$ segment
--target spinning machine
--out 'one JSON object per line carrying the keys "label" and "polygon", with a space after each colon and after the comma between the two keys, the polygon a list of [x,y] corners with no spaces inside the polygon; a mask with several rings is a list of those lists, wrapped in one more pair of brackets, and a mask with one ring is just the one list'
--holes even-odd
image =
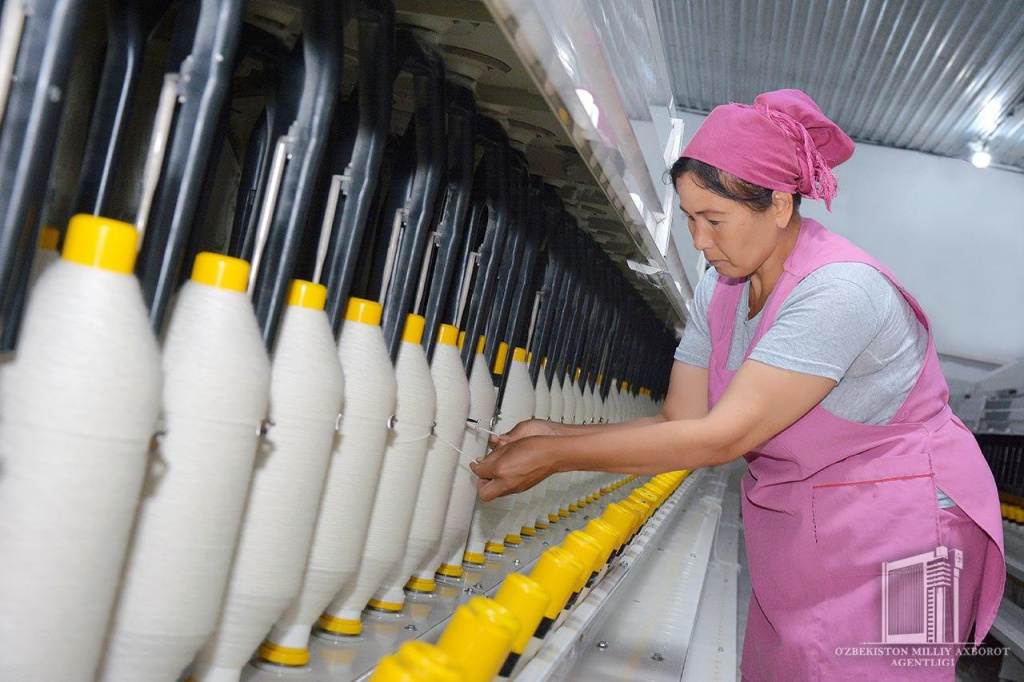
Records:
{"label": "spinning machine", "polygon": [[0,53],[0,196],[6,207],[0,227],[0,339],[10,354],[0,376],[0,637],[8,646],[0,678],[25,681],[226,682],[272,679],[468,680],[531,679],[532,664],[599,586],[615,582],[687,491],[687,471],[640,479],[600,473],[559,473],[531,490],[482,504],[469,463],[487,454],[489,438],[532,418],[575,424],[613,423],[656,412],[665,393],[675,334],[672,317],[648,302],[658,295],[590,221],[613,210],[579,198],[591,181],[559,121],[536,95],[495,84],[511,71],[525,72],[503,42],[501,60],[470,47],[463,37],[490,21],[483,37],[499,35],[483,4],[454,19],[379,0],[105,2],[106,34],[91,85],[69,82],[74,44],[92,25],[80,0],[38,0],[30,14],[18,0],[7,0],[0,31],[19,38]]}

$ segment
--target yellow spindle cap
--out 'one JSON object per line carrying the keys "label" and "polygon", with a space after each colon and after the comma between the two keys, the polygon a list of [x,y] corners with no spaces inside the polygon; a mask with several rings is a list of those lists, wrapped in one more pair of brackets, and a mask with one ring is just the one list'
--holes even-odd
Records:
{"label": "yellow spindle cap", "polygon": [[43,225],[40,231],[38,244],[38,248],[44,250],[57,251],[60,235],[59,229],[51,225]]}
{"label": "yellow spindle cap", "polygon": [[582,561],[570,553],[558,547],[551,547],[539,556],[529,577],[543,587],[549,593],[550,600],[543,615],[552,620],[557,617],[583,577],[583,584],[588,576]]}
{"label": "yellow spindle cap", "polygon": [[624,542],[628,540],[632,533],[636,517],[627,509],[617,503],[612,503],[606,506],[601,518],[603,520],[615,529],[618,535],[617,540],[617,545],[621,546]]}
{"label": "yellow spindle cap", "polygon": [[519,619],[504,606],[491,599],[483,597],[475,597],[456,610],[438,642],[438,647],[450,655],[456,663],[463,668],[466,682],[491,682],[502,666],[521,627]]}
{"label": "yellow spindle cap", "polygon": [[619,533],[617,529],[608,522],[601,519],[594,518],[590,520],[583,529],[585,533],[593,537],[603,544],[604,550],[602,554],[602,564],[607,562],[611,554],[619,545]]}
{"label": "yellow spindle cap", "polygon": [[657,495],[643,486],[642,486],[635,489],[630,495],[634,494],[640,496],[653,506],[657,506],[661,501]]}
{"label": "yellow spindle cap", "polygon": [[326,287],[320,284],[305,280],[295,279],[290,284],[287,301],[288,305],[308,308],[316,310],[325,310],[327,291]]}
{"label": "yellow spindle cap", "polygon": [[579,557],[592,573],[600,570],[604,563],[603,557],[605,549],[605,545],[592,536],[583,531],[577,530],[567,535],[561,546]]}
{"label": "yellow spindle cap", "polygon": [[551,600],[550,594],[541,584],[530,578],[519,573],[510,573],[504,579],[493,599],[507,608],[518,617],[521,625],[518,635],[514,638],[511,652],[522,655],[527,644],[540,623]]}
{"label": "yellow spindle cap", "polygon": [[457,347],[461,350],[463,349],[465,341],[466,333],[465,331],[460,331],[458,335]]}
{"label": "yellow spindle cap", "polygon": [[382,314],[382,306],[377,302],[359,298],[351,297],[348,302],[345,318],[348,321],[358,322],[374,326],[379,326]]}
{"label": "yellow spindle cap", "polygon": [[[437,343],[444,345],[456,345],[458,340],[464,335],[454,326],[445,324],[441,324],[438,330]],[[461,349],[461,344],[458,345]]]}
{"label": "yellow spindle cap", "polygon": [[527,362],[527,352],[525,348],[517,347],[513,350],[513,361],[523,363]]}
{"label": "yellow spindle cap", "polygon": [[403,341],[416,344],[421,344],[425,327],[425,317],[415,314],[409,314],[406,319],[405,326],[403,330]]}
{"label": "yellow spindle cap", "polygon": [[450,655],[435,645],[413,639],[402,645],[395,654],[382,658],[378,663],[375,671],[369,681],[373,682],[464,682],[466,678],[461,669]]}
{"label": "yellow spindle cap", "polygon": [[498,349],[494,364],[493,373],[499,375],[503,374],[508,354],[509,347],[507,343],[501,342]]}
{"label": "yellow spindle cap", "polygon": [[191,281],[208,286],[238,292],[246,292],[250,271],[250,265],[247,261],[220,254],[209,252],[201,252],[196,256],[191,276]]}
{"label": "yellow spindle cap", "polygon": [[533,353],[532,351],[528,353],[527,358],[527,362],[532,363]]}
{"label": "yellow spindle cap", "polygon": [[61,258],[79,264],[125,274],[132,273],[135,263],[138,241],[138,234],[134,226],[128,223],[93,215],[77,214],[70,219]]}
{"label": "yellow spindle cap", "polygon": [[486,341],[485,336],[481,335],[478,340],[476,350],[476,354],[483,354],[485,346]]}
{"label": "yellow spindle cap", "polygon": [[574,377],[573,381],[575,382],[579,380],[582,370],[580,367],[577,367],[575,371]]}
{"label": "yellow spindle cap", "polygon": [[288,666],[304,666],[310,661],[310,654],[308,649],[301,649],[281,646],[269,641],[264,641],[260,646],[258,654],[262,659],[279,665]]}

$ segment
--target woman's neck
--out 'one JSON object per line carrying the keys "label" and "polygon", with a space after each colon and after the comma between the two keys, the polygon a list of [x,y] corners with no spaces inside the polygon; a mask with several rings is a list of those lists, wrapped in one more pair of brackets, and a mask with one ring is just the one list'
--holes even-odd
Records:
{"label": "woman's neck", "polygon": [[783,272],[785,263],[795,247],[799,234],[801,223],[799,215],[795,214],[786,227],[777,247],[769,257],[750,277],[748,319],[752,318],[761,312]]}

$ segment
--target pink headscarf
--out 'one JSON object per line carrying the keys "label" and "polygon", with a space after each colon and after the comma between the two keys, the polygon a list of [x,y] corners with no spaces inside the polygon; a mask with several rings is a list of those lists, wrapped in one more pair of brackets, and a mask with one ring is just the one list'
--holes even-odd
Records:
{"label": "pink headscarf", "polygon": [[750,183],[773,190],[799,194],[811,199],[823,199],[828,209],[837,193],[837,181],[831,169],[850,158],[854,150],[854,142],[833,122],[824,115],[812,99],[799,90],[789,89],[765,93],[758,96],[753,105],[731,104],[716,107],[697,131],[681,155],[709,164]]}

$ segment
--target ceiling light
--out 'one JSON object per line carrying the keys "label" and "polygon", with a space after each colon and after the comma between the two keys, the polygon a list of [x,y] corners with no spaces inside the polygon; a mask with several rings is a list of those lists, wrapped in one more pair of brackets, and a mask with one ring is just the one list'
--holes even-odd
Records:
{"label": "ceiling light", "polygon": [[973,153],[971,157],[971,162],[976,168],[983,169],[990,166],[992,159],[991,155],[988,151],[980,150]]}
{"label": "ceiling light", "polygon": [[1003,109],[1003,104],[997,99],[992,99],[982,108],[978,116],[978,122],[982,129],[987,131],[998,123]]}

